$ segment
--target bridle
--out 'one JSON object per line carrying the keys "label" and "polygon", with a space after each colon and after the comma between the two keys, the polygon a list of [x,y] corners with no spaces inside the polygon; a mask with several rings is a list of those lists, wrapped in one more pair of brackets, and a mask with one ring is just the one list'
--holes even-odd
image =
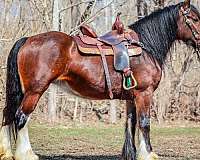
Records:
{"label": "bridle", "polygon": [[197,28],[197,27],[191,19],[190,17],[189,19],[189,13],[190,15],[191,8],[186,9],[186,10],[182,7],[181,6],[181,11],[184,17],[184,20],[187,25],[190,29],[195,39],[198,40],[200,39],[200,34]]}
{"label": "bridle", "polygon": [[[189,15],[191,11],[191,10],[190,6],[189,8],[185,10],[184,7],[181,7],[181,11],[184,17],[184,21],[188,27],[189,27],[191,31],[193,36],[194,36],[195,40],[198,40],[196,41],[200,40],[200,34],[197,28],[197,27],[191,19],[190,17],[189,19]],[[194,53],[196,53],[199,60],[200,62],[200,56],[199,51],[200,53],[200,47],[199,49],[197,42],[196,45]]]}

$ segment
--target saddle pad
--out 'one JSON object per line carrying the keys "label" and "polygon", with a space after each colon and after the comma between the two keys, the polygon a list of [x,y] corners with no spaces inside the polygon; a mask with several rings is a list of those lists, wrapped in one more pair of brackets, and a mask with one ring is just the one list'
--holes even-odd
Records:
{"label": "saddle pad", "polygon": [[[94,55],[101,55],[101,54],[97,46],[97,44],[101,45],[103,50],[105,54],[105,55],[109,56],[113,56],[114,54],[112,47],[104,44],[96,39],[92,38],[92,39],[89,37],[87,44],[82,41],[81,36],[74,36],[73,38],[75,41],[79,50],[79,51],[88,56],[91,55],[91,56]],[[130,57],[132,56],[136,56],[141,54],[142,52],[142,48],[137,46],[132,45],[128,47],[128,52]],[[84,40],[87,41],[87,37],[86,40],[84,36]]]}

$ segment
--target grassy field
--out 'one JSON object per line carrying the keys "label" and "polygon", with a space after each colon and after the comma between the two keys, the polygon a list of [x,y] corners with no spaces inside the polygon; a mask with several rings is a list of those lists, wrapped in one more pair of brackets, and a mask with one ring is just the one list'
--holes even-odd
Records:
{"label": "grassy field", "polygon": [[[36,153],[40,155],[40,159],[45,160],[76,160],[80,159],[87,160],[113,160],[120,159],[120,154],[124,139],[124,129],[122,124],[114,125],[107,125],[100,123],[99,124],[87,125],[86,124],[82,125],[69,124],[65,126],[60,125],[54,126],[48,126],[44,124],[40,124],[32,123],[30,126],[30,137],[33,148]],[[198,125],[190,127],[179,127],[175,126],[171,127],[166,126],[164,127],[157,127],[153,124],[151,135],[152,144],[155,152],[158,154],[161,160],[200,160],[200,128]]]}

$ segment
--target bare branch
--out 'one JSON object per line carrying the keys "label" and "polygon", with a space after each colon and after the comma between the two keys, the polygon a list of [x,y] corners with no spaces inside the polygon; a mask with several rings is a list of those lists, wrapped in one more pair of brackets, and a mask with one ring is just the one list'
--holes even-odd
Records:
{"label": "bare branch", "polygon": [[71,8],[79,5],[85,3],[94,2],[94,0],[87,0],[89,1],[84,1],[74,4],[62,9],[58,12],[60,12],[60,14],[66,10],[70,9]]}
{"label": "bare branch", "polygon": [[70,35],[74,35],[72,34],[76,33],[80,26],[86,23],[90,23],[97,17],[102,14],[102,11],[112,4],[114,1],[114,0],[111,1],[111,2],[102,8],[98,11],[92,16],[86,19],[84,22],[80,23],[81,24],[77,26],[72,29]]}
{"label": "bare branch", "polygon": [[11,41],[14,39],[0,39],[0,41],[8,41],[6,42]]}

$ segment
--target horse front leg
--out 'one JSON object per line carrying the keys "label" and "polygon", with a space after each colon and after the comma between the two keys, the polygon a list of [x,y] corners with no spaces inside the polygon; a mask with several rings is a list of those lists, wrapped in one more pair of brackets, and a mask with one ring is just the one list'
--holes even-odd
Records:
{"label": "horse front leg", "polygon": [[135,138],[135,129],[137,121],[136,118],[136,111],[135,102],[133,101],[126,101],[126,106],[127,114],[126,121],[125,136],[125,140],[122,152],[122,159],[127,160],[136,160],[136,155]]}
{"label": "horse front leg", "polygon": [[141,160],[158,160],[158,156],[153,152],[152,153],[152,148],[150,140],[150,107],[152,103],[152,96],[153,92],[150,88],[146,90],[137,94],[135,99],[137,111],[138,126],[139,128],[139,148],[138,159]]}

